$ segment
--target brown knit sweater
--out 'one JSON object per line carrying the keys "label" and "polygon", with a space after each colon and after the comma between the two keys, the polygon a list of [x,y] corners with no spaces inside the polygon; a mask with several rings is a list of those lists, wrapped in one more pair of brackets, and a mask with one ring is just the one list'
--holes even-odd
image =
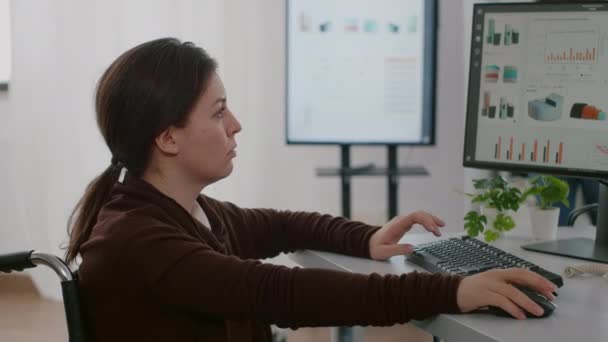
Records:
{"label": "brown knit sweater", "polygon": [[299,249],[313,249],[337,252],[360,257],[369,257],[369,239],[378,228],[340,218],[314,213],[279,211],[264,209],[242,209],[232,204],[201,196],[198,200],[209,219],[212,231],[204,227],[176,202],[142,180],[128,177],[125,184],[115,184],[110,200],[101,211],[91,237],[81,248],[82,263],[80,267],[81,286],[95,342],[142,341],[271,341],[269,323],[291,328],[317,326],[354,325],[390,325],[414,319],[422,319],[441,312],[458,312],[456,292],[461,278],[419,273],[386,276],[353,274],[320,269],[300,269],[264,264],[256,260]]}

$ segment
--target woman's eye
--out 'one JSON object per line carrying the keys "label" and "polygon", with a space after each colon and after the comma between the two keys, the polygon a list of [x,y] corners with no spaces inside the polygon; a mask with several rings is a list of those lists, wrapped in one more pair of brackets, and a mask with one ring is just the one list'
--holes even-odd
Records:
{"label": "woman's eye", "polygon": [[222,118],[224,115],[224,113],[226,109],[226,107],[224,107],[220,109],[216,114],[216,116]]}

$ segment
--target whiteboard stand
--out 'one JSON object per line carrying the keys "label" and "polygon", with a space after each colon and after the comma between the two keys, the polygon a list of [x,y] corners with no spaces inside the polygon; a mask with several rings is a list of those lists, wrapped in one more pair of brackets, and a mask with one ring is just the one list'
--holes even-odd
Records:
{"label": "whiteboard stand", "polygon": [[339,176],[341,179],[341,186],[342,216],[346,218],[351,218],[351,178],[357,176],[387,176],[387,182],[388,206],[387,215],[389,220],[397,215],[398,207],[398,185],[399,177],[404,176],[428,176],[429,173],[424,166],[406,166],[398,167],[397,154],[397,145],[387,145],[387,163],[388,167],[377,167],[373,164],[364,165],[359,167],[350,167],[350,149],[351,145],[340,145],[341,149],[341,166],[338,168],[323,167],[315,169],[317,176],[324,177]]}
{"label": "whiteboard stand", "polygon": [[[373,164],[369,164],[356,167],[350,167],[350,149],[351,145],[345,144],[340,145],[341,151],[341,163],[339,168],[330,168],[324,167],[315,169],[317,176],[322,177],[339,176],[341,179],[341,186],[342,216],[346,218],[351,218],[351,178],[355,176],[387,176],[388,200],[388,221],[396,216],[398,209],[398,181],[400,176],[428,176],[429,174],[425,167],[421,166],[410,166],[398,167],[397,154],[397,145],[387,145],[387,163],[388,167],[377,167]],[[363,327],[337,327],[332,330],[332,342],[363,342]]]}

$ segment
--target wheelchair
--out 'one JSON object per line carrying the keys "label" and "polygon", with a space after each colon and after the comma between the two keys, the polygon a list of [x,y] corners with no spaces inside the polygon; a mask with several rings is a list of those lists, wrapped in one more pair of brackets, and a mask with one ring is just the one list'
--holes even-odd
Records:
{"label": "wheelchair", "polygon": [[9,273],[13,271],[21,272],[25,269],[37,267],[39,265],[43,265],[50,268],[57,274],[61,281],[62,293],[69,338],[69,342],[88,342],[92,341],[88,337],[78,285],[78,277],[77,272],[72,272],[65,262],[60,258],[56,256],[35,251],[20,252],[0,255],[0,273]]}
{"label": "wheelchair", "polygon": [[[60,258],[54,255],[41,253],[36,251],[21,252],[8,254],[0,254],[0,273],[10,273],[13,271],[21,272],[25,269],[32,268],[42,265],[49,267],[57,274],[61,281],[62,293],[68,332],[69,342],[90,342],[93,340],[88,331],[82,305],[78,284],[78,276],[77,272],[72,272],[65,262]],[[273,331],[273,341],[286,342],[286,337],[278,333]]]}

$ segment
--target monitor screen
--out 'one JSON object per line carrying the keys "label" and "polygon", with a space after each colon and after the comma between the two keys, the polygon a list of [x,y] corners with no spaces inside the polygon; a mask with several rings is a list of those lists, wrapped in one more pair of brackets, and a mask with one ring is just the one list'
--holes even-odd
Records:
{"label": "monitor screen", "polygon": [[474,9],[464,151],[464,166],[517,171],[551,173],[584,177],[608,178],[608,5],[604,3],[570,3],[563,4],[493,4],[475,5]]}
{"label": "monitor screen", "polygon": [[436,25],[436,0],[287,0],[287,64],[286,137],[288,143],[322,144],[434,144],[434,96]]}

